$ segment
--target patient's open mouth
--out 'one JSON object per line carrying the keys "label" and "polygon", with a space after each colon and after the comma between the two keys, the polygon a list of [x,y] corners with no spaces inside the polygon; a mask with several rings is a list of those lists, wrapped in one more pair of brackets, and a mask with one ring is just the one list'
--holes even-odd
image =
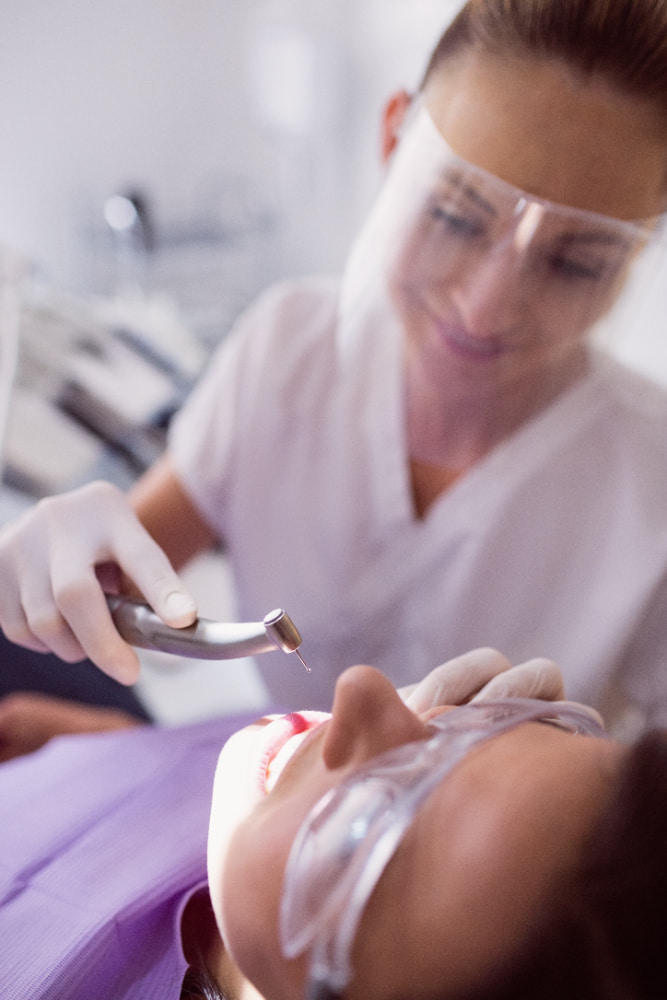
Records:
{"label": "patient's open mouth", "polygon": [[330,718],[329,713],[309,711],[307,712],[293,713],[274,720],[267,729],[263,748],[264,772],[264,787],[267,794],[271,791],[283,769],[311,730],[318,727],[322,722]]}

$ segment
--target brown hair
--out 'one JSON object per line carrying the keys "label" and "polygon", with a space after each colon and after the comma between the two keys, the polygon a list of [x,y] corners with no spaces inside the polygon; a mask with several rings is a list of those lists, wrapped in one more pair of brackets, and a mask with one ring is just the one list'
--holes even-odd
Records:
{"label": "brown hair", "polygon": [[611,800],[594,832],[580,864],[518,957],[508,960],[507,967],[496,974],[494,983],[467,996],[465,1000],[574,1000],[656,1000],[667,996],[667,949],[664,942],[667,925],[667,733],[655,731],[641,738],[629,751]]}
{"label": "brown hair", "polygon": [[422,85],[450,58],[470,48],[495,54],[547,56],[561,59],[583,74],[602,74],[625,91],[653,102],[667,118],[667,0],[469,0],[442,36],[431,56]]}

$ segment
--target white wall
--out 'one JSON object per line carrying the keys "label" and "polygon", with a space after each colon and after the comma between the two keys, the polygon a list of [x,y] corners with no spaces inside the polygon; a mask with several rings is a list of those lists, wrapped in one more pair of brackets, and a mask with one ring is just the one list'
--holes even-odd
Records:
{"label": "white wall", "polygon": [[[212,191],[220,191],[230,173],[256,179],[257,192],[282,212],[282,239],[270,247],[269,277],[298,272],[337,269],[380,180],[377,121],[384,97],[398,86],[415,86],[437,33],[460,5],[459,0],[24,0],[4,0],[0,8],[0,240],[23,249],[40,262],[55,282],[84,288],[90,280],[89,230],[102,227],[102,205],[107,196],[125,185],[140,185],[151,195],[159,227],[191,226],[202,209],[214,209]],[[641,333],[624,344],[625,355],[667,382],[664,294],[653,294]]]}
{"label": "white wall", "polygon": [[121,184],[144,183],[153,194],[159,212],[180,214],[210,170],[246,164],[252,153],[243,88],[234,88],[243,54],[238,40],[243,4],[209,2],[205,0],[55,0],[6,0],[0,13],[0,121],[3,125],[3,155],[0,161],[0,236],[41,257],[59,274],[72,265],[74,233],[90,207],[100,208],[104,198]]}
{"label": "white wall", "polygon": [[[375,134],[367,135],[371,115],[376,117],[379,84],[389,77],[393,85],[412,73],[416,49],[427,47],[430,24],[453,4],[423,0],[112,0],[5,0],[0,11],[0,117],[3,155],[0,159],[0,238],[43,260],[56,279],[76,281],[81,227],[99,219],[104,198],[125,184],[144,185],[152,196],[159,221],[188,220],[206,191],[224,171],[250,172],[287,200],[293,232],[285,268],[302,264],[314,269],[336,266],[374,183]],[[271,81],[261,70],[271,59],[282,77]],[[303,43],[301,72],[293,72],[300,38]]]}

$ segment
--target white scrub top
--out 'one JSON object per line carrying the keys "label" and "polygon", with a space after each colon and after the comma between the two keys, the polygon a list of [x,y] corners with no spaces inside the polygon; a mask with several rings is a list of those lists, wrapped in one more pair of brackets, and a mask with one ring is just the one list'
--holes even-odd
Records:
{"label": "white scrub top", "polygon": [[281,653],[266,654],[257,661],[274,701],[288,708],[330,706],[336,676],[351,663],[371,663],[384,671],[399,685],[415,681],[444,660],[481,645],[498,648],[515,662],[539,655],[555,659],[564,674],[567,695],[609,712],[612,697],[631,720],[667,723],[667,398],[662,390],[602,355],[594,354],[589,374],[495,449],[443,494],[420,521],[414,512],[404,443],[400,359],[395,342],[378,326],[352,338],[339,335],[338,284],[309,278],[270,290],[239,322],[171,428],[170,454],[187,493],[227,547],[235,573],[240,618],[256,620],[278,605],[289,611],[304,637],[302,651],[313,672],[307,675]]}

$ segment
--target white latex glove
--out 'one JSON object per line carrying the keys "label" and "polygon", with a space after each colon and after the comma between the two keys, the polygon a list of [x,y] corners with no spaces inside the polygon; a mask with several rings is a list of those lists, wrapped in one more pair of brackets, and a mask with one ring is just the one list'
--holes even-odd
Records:
{"label": "white latex glove", "polygon": [[420,682],[400,692],[406,704],[415,712],[419,713],[435,707],[511,697],[525,697],[553,701],[562,699],[564,694],[562,677],[556,664],[547,659],[536,658],[514,667],[502,653],[490,648],[480,648],[459,656],[434,669]]}
{"label": "white latex glove", "polygon": [[65,661],[74,662],[87,656],[105,672],[123,683],[133,683],[139,675],[139,660],[135,651],[122,639],[113,625],[100,580],[112,591],[123,573],[130,579],[158,615],[173,628],[191,624],[197,616],[195,601],[181,582],[165,554],[139,522],[126,496],[113,485],[97,481],[72,492],[42,500],[0,534],[0,626],[9,640],[39,652],[51,651]]}

